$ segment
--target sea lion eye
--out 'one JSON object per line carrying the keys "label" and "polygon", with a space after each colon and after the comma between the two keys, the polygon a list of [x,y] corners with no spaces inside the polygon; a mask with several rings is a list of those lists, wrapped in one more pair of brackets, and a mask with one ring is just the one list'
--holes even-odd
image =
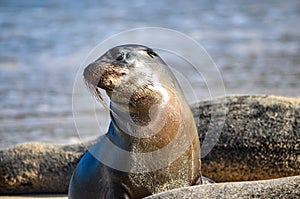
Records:
{"label": "sea lion eye", "polygon": [[121,53],[118,53],[116,60],[119,61],[123,61],[125,59],[125,55],[122,51]]}
{"label": "sea lion eye", "polygon": [[151,58],[159,56],[151,49],[148,49],[144,51],[146,51],[146,52]]}

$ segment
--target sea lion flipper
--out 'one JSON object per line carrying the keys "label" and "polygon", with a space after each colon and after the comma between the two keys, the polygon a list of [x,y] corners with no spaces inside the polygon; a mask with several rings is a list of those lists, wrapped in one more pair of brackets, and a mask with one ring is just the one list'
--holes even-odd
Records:
{"label": "sea lion flipper", "polygon": [[[201,184],[214,184],[215,182],[215,181],[209,178],[202,176],[200,177],[201,181]],[[198,185],[197,183],[196,185]]]}

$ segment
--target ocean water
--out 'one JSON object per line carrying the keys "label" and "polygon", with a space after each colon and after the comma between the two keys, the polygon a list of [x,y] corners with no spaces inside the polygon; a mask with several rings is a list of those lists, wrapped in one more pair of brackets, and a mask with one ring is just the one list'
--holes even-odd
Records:
{"label": "ocean water", "polygon": [[[79,142],[82,138],[86,139],[97,137],[101,132],[96,132],[92,129],[83,135],[78,134],[73,120],[72,99],[73,87],[78,69],[94,47],[109,37],[122,31],[134,28],[149,27],[160,27],[173,29],[181,32],[196,40],[204,47],[216,64],[223,80],[226,95],[243,94],[263,94],[278,95],[290,97],[300,97],[300,2],[296,0],[282,1],[278,0],[245,2],[241,1],[173,1],[169,0],[151,1],[136,0],[129,2],[120,0],[112,1],[99,1],[89,0],[76,3],[69,0],[38,1],[30,0],[25,1],[9,0],[1,0],[0,5],[0,144],[0,149],[20,143],[36,141],[60,144]],[[206,83],[195,84],[199,99],[210,99]],[[86,110],[82,106],[82,113],[85,126],[89,130],[89,117],[92,113]],[[198,79],[184,67],[178,67],[178,74],[188,73],[192,83]],[[103,114],[97,114],[104,132],[107,127],[107,115]],[[224,89],[217,85],[211,89],[218,90]]]}

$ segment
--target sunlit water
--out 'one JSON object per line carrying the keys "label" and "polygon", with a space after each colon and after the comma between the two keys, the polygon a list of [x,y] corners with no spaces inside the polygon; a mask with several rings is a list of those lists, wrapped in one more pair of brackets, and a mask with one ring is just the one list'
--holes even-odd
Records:
{"label": "sunlit water", "polygon": [[[71,1],[16,1],[0,1],[0,111],[0,148],[23,142],[38,141],[57,143],[73,143],[80,140],[75,127],[72,114],[72,93],[73,85],[78,68],[92,49],[99,43],[108,37],[121,31],[133,28],[149,26],[155,26],[175,29],[188,35],[203,45],[217,65],[223,78],[226,94],[269,94],[293,97],[300,97],[300,25],[300,2],[296,0],[288,1],[252,1],[247,3],[240,1],[220,1],[216,2],[206,1],[197,2],[189,1],[174,1],[168,0],[152,2],[136,0],[129,3],[121,0],[113,1],[83,1],[78,4]],[[209,99],[210,95],[205,84],[199,84],[196,91],[202,99]],[[83,105],[82,114],[87,116],[86,128],[89,128],[88,117],[91,113],[85,110]],[[97,137],[99,133],[91,130],[90,134],[83,136],[87,138]],[[188,73],[183,66],[179,73]],[[193,82],[193,72],[189,75]],[[102,120],[101,114],[97,119]],[[108,125],[103,122],[104,128]],[[211,89],[223,89],[216,87]]]}

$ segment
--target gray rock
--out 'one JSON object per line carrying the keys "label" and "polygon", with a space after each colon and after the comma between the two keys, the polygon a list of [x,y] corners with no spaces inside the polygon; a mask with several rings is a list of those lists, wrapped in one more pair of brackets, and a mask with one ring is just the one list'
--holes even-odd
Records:
{"label": "gray rock", "polygon": [[207,185],[200,185],[171,190],[166,192],[147,197],[144,199],[189,199],[193,198],[214,199],[227,199],[225,198],[232,199],[238,198],[238,199],[261,198],[268,199],[270,198],[275,199],[282,198],[293,199],[298,199],[300,196],[300,176],[294,176],[296,177],[291,177],[269,180],[244,182],[219,183]]}
{"label": "gray rock", "polygon": [[[202,149],[208,148],[210,143],[215,143],[214,148],[202,160],[202,174],[218,182],[230,181],[266,179],[297,175],[300,175],[300,99],[295,99],[271,96],[232,96],[208,101],[203,101],[191,106],[198,126]],[[0,151],[0,195],[7,194],[34,193],[66,193],[70,177],[78,162],[87,149],[94,144],[96,140],[88,143],[64,146],[59,146],[40,143],[34,143],[18,145],[8,149]],[[299,176],[298,177],[261,182],[230,183],[211,185],[201,185],[200,190],[213,189],[220,194],[228,190],[238,194],[245,190],[267,195],[282,196],[289,193],[299,194]],[[220,132],[220,137],[215,138],[206,132]],[[190,195],[196,187],[184,188]],[[268,185],[269,189],[263,189],[264,185]],[[288,181],[289,185],[283,186]],[[253,195],[254,198],[261,195]]]}
{"label": "gray rock", "polygon": [[[295,99],[272,96],[233,96],[209,101],[204,101],[192,106],[193,111],[197,124],[203,153],[206,143],[217,142],[209,154],[202,158],[202,174],[207,177],[219,182],[238,181],[258,180],[300,175],[300,99]],[[221,132],[220,137],[215,141],[213,136],[208,137],[208,142],[203,141],[206,136],[206,132],[212,132],[213,135],[217,131]]]}
{"label": "gray rock", "polygon": [[[67,192],[70,179],[73,172],[81,158],[87,149],[85,145],[81,144],[61,146],[39,143],[29,143],[15,146],[6,150],[0,151],[0,195],[8,194],[39,193],[65,193]],[[85,144],[92,146],[96,140]]]}

